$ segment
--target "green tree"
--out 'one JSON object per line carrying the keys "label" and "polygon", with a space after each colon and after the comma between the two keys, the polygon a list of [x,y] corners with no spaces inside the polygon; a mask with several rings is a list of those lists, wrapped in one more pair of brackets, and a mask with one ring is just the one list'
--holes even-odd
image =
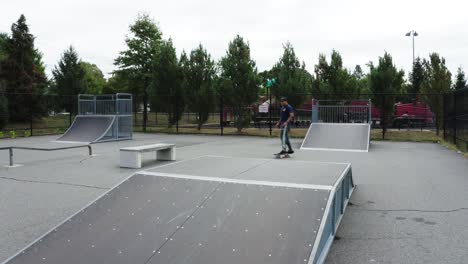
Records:
{"label": "green tree", "polygon": [[182,74],[177,57],[176,52],[171,39],[161,42],[160,48],[158,50],[157,56],[154,67],[154,75],[153,82],[151,86],[151,110],[157,112],[162,111],[168,114],[168,126],[170,127],[175,124],[181,117],[180,113],[182,112],[184,106],[183,93],[181,85],[182,79]]}
{"label": "green tree", "polygon": [[11,37],[4,34],[0,37],[1,47],[0,76],[1,82],[8,101],[8,109],[10,119],[16,121],[25,121],[34,118],[39,118],[47,114],[46,106],[42,97],[47,87],[48,83],[44,70],[44,66],[42,62],[42,57],[39,51],[34,48],[34,37],[29,31],[25,16],[21,15],[17,22],[12,25],[11,30]]}
{"label": "green tree", "polygon": [[[5,33],[0,33],[0,63],[7,59],[8,57],[8,44],[10,40],[9,36]],[[1,68],[0,70],[1,72]]]}
{"label": "green tree", "polygon": [[349,81],[351,86],[355,92],[356,96],[356,99],[370,99],[371,92],[369,88],[369,82],[368,75],[364,73],[360,65],[356,65],[354,70],[351,76]]}
{"label": "green tree", "polygon": [[147,113],[149,100],[150,86],[155,84],[155,76],[154,69],[157,64],[157,57],[162,41],[162,33],[154,21],[146,14],[138,16],[137,20],[130,27],[130,34],[125,41],[127,46],[126,50],[122,51],[114,63],[119,68],[116,72],[121,72],[122,76],[125,76],[132,85],[132,92],[137,99],[141,98],[143,106],[143,131],[146,131],[148,115]]}
{"label": "green tree", "polygon": [[357,79],[361,79],[365,78],[365,75],[360,65],[356,65],[352,75]]}
{"label": "green tree", "polygon": [[412,71],[409,76],[410,84],[408,91],[411,95],[413,100],[417,100],[416,95],[420,93],[421,88],[424,82],[424,70],[422,62],[422,60],[418,57],[414,62]]}
{"label": "green tree", "polygon": [[4,70],[3,72],[1,66],[2,68],[3,63],[8,57],[8,51],[7,47],[9,40],[8,34],[0,33],[0,129],[4,128],[6,125],[8,121],[9,117],[9,113],[8,109],[7,98],[5,94],[4,95],[6,88],[6,80],[4,74]]}
{"label": "green tree", "polygon": [[83,70],[84,73],[83,80],[84,89],[87,94],[103,94],[104,87],[106,86],[106,80],[102,72],[97,66],[97,65],[86,62],[80,61],[79,65]]}
{"label": "green tree", "polygon": [[220,60],[219,77],[217,86],[219,94],[223,97],[225,104],[232,108],[234,115],[236,127],[238,132],[241,132],[243,128],[249,125],[251,120],[251,112],[249,108],[258,98],[260,86],[260,79],[257,75],[256,63],[251,59],[250,48],[243,38],[238,35],[229,44],[229,46],[225,56]]}
{"label": "green tree", "polygon": [[[343,67],[343,61],[341,55],[337,51],[333,50],[331,56],[330,64],[328,63],[325,55],[320,53],[318,63],[315,67],[315,78],[312,89],[315,98],[322,99],[335,99],[333,100],[352,99],[357,98],[361,92],[357,82],[357,78],[353,78],[352,74],[347,69]],[[357,72],[356,74],[362,74],[362,68],[361,73]],[[360,67],[358,69],[359,72]]]}
{"label": "green tree", "polygon": [[104,95],[105,94],[126,93],[130,93],[132,92],[131,88],[130,79],[125,76],[120,72],[113,72],[111,76],[112,77],[109,77],[102,91]]}
{"label": "green tree", "polygon": [[381,109],[383,117],[386,117],[384,121],[385,122],[391,121],[395,98],[401,94],[404,86],[404,71],[397,69],[393,62],[391,55],[386,52],[383,57],[379,57],[379,63],[376,68],[371,62],[369,65],[370,70],[369,77],[369,87],[374,96],[374,104]]}
{"label": "green tree", "polygon": [[437,135],[439,134],[439,130],[442,128],[443,122],[443,95],[449,91],[451,87],[451,74],[446,66],[445,62],[445,58],[441,57],[437,53],[433,53],[429,55],[429,60],[424,60],[423,63],[425,70],[425,75],[424,82],[421,88],[421,92],[423,93],[422,98],[430,107],[435,114],[436,122]]}
{"label": "green tree", "polygon": [[284,96],[288,98],[289,103],[298,108],[303,102],[307,98],[303,95],[311,91],[312,77],[307,71],[304,63],[301,64],[295,53],[293,46],[288,41],[283,47],[284,50],[281,58],[275,65],[272,70],[273,75],[277,76],[277,85],[272,86],[272,94],[277,98]]}
{"label": "green tree", "polygon": [[464,71],[463,70],[460,66],[457,71],[457,73],[455,77],[455,82],[453,88],[453,89],[457,90],[465,88],[467,86],[467,82]]}
{"label": "green tree", "polygon": [[192,50],[188,59],[185,53],[182,54],[181,59],[181,64],[183,75],[183,90],[185,91],[187,104],[189,110],[197,114],[197,120],[198,130],[200,130],[202,125],[208,120],[209,114],[214,108],[216,102],[217,102],[214,89],[215,67],[214,61],[212,60],[210,55],[204,47],[200,44],[196,49]]}
{"label": "green tree", "polygon": [[62,55],[58,63],[52,71],[54,81],[54,85],[52,89],[52,93],[58,95],[56,104],[58,109],[66,111],[70,113],[70,120],[73,113],[77,113],[77,95],[79,94],[86,93],[85,71],[81,64],[78,54],[74,48],[71,45]]}

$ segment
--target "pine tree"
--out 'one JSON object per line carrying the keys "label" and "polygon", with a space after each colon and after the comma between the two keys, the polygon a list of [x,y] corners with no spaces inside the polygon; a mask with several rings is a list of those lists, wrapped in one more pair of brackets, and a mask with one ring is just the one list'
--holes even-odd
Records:
{"label": "pine tree", "polygon": [[220,60],[220,69],[219,78],[217,82],[218,92],[223,98],[225,103],[232,108],[234,115],[236,127],[238,132],[241,132],[243,128],[249,125],[251,120],[251,113],[249,108],[258,98],[260,87],[260,79],[257,75],[257,70],[255,62],[251,59],[250,48],[243,38],[238,35],[229,44],[229,46],[225,56]]}
{"label": "pine tree", "polygon": [[312,80],[312,76],[306,71],[304,62],[301,64],[295,53],[293,46],[288,41],[283,47],[284,51],[282,56],[273,68],[272,73],[277,76],[277,85],[271,88],[273,95],[278,98],[284,96],[288,98],[288,102],[295,107],[299,107],[304,101],[306,97],[303,95],[311,90]]}
{"label": "pine tree", "polygon": [[59,95],[58,107],[68,112],[72,114],[77,112],[77,94],[86,93],[85,71],[80,64],[81,63],[78,54],[74,48],[71,45],[62,55],[60,60],[53,70],[52,73],[55,83],[53,93]]}
{"label": "pine tree", "polygon": [[46,115],[46,107],[42,98],[48,83],[45,73],[41,55],[34,47],[34,37],[29,31],[25,16],[21,15],[17,22],[12,25],[11,30],[11,36],[2,35],[3,48],[2,55],[3,59],[0,63],[0,75],[3,82],[4,89],[7,95],[9,115],[11,120],[18,121],[26,121]]}
{"label": "pine tree", "polygon": [[413,98],[411,99],[417,100],[416,95],[420,93],[421,88],[424,82],[424,69],[422,64],[422,60],[418,57],[414,62],[412,71],[410,74],[409,79],[411,84],[408,91],[412,96]]}
{"label": "pine tree", "polygon": [[[353,77],[352,73],[343,67],[343,61],[339,52],[333,50],[331,56],[330,63],[328,63],[325,54],[319,54],[319,61],[317,65],[315,65],[315,78],[312,89],[315,98],[324,99],[333,99],[337,100],[348,99],[356,99],[361,93],[361,84],[356,80],[362,76]],[[358,75],[362,74],[362,69],[357,66],[357,73]]]}
{"label": "pine tree", "polygon": [[396,96],[401,94],[404,86],[404,71],[397,69],[390,54],[385,53],[383,57],[379,57],[379,63],[376,68],[373,64],[369,64],[370,71],[369,76],[369,87],[374,96],[374,104],[382,110],[382,117],[385,117],[384,123],[392,119],[393,108]]}
{"label": "pine tree", "polygon": [[442,127],[443,123],[443,94],[450,91],[451,85],[451,73],[446,66],[445,62],[445,58],[441,57],[437,53],[433,53],[429,55],[429,60],[424,60],[423,64],[425,71],[425,75],[424,82],[421,89],[421,93],[423,93],[422,99],[430,106],[431,110],[435,113],[436,120],[436,130],[438,136],[439,131]]}
{"label": "pine tree", "polygon": [[200,130],[202,125],[208,120],[209,114],[214,108],[216,100],[214,87],[215,69],[215,64],[207,50],[200,44],[197,48],[191,51],[189,58],[188,59],[184,52],[181,57],[181,64],[183,75],[183,91],[185,92],[187,105],[189,110],[197,114],[197,120],[198,130]]}
{"label": "pine tree", "polygon": [[455,82],[453,88],[456,90],[462,89],[466,87],[467,87],[467,82],[464,71],[463,70],[460,66],[457,71],[457,73],[455,77]]}
{"label": "pine tree", "polygon": [[181,85],[182,74],[174,45],[171,39],[167,40],[163,40],[157,52],[154,68],[153,84],[150,86],[151,106],[151,111],[161,111],[168,114],[168,126],[171,127],[179,120],[181,115],[179,114],[183,109],[184,105],[183,96]]}
{"label": "pine tree", "polygon": [[6,80],[4,74],[3,68],[2,68],[4,64],[3,62],[8,58],[7,47],[9,39],[8,35],[3,33],[0,33],[0,129],[2,129],[7,123],[9,118],[9,114],[7,102],[7,98],[5,93],[6,91]]}

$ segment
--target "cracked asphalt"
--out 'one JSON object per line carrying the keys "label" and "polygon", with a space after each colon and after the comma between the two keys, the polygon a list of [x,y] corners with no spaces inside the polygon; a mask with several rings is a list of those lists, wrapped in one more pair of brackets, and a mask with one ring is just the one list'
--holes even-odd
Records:
{"label": "cracked asphalt", "polygon": [[[468,159],[437,144],[419,143],[372,142],[369,153],[356,153],[313,151],[296,151],[292,159],[334,162],[351,162],[354,180],[357,185],[328,256],[326,263],[467,263],[468,253],[466,242],[468,238]],[[133,170],[119,168],[119,147],[162,142],[178,144],[177,159],[181,160],[204,155],[219,155],[240,157],[269,158],[278,151],[279,143],[277,139],[250,137],[232,137],[228,136],[137,134],[134,140],[92,145],[96,157],[87,157],[84,148],[52,152],[15,150],[15,162],[24,166],[8,169],[0,166],[0,259],[0,263],[134,172]],[[55,136],[0,141],[0,146],[51,146]],[[0,165],[8,164],[8,151],[0,151]],[[147,160],[146,166],[161,164]],[[293,140],[298,147],[301,140]]]}

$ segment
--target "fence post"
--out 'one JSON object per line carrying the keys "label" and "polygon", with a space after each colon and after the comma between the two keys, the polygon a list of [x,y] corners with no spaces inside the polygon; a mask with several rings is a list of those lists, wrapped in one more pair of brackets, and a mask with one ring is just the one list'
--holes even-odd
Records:
{"label": "fence post", "polygon": [[224,120],[223,122],[224,114],[224,107],[223,96],[220,96],[220,125],[221,135],[222,137],[224,133],[223,129],[224,131]]}
{"label": "fence post", "polygon": [[269,93],[269,112],[268,110],[269,114],[269,134],[271,138],[272,134],[272,96],[271,87],[268,89]]}
{"label": "fence post", "polygon": [[312,103],[311,118],[311,123],[317,123],[319,120],[319,101],[315,99],[312,99]]}
{"label": "fence post", "polygon": [[[97,113],[97,103],[96,96],[93,96],[93,100],[94,110],[93,108],[94,113],[92,113],[96,115]],[[77,113],[80,114],[80,112]]]}
{"label": "fence post", "polygon": [[175,103],[175,108],[174,115],[176,116],[174,116],[176,120],[176,134],[180,133],[179,132],[179,121],[178,123],[179,117],[178,100],[178,99],[177,95],[174,95]]}
{"label": "fence post", "polygon": [[[70,127],[72,123],[72,119],[73,107],[74,109],[72,100],[74,100],[74,96],[70,95],[69,99],[67,99],[71,102],[70,103],[71,108],[70,106],[69,119],[69,127]],[[77,99],[78,101],[79,96]]]}
{"label": "fence post", "polygon": [[456,145],[457,145],[457,110],[456,95],[456,91],[454,91],[453,94],[453,118],[453,144]]}
{"label": "fence post", "polygon": [[368,100],[368,104],[367,119],[368,123],[372,125],[372,103],[371,99]]}
{"label": "fence post", "polygon": [[13,147],[11,147],[8,149],[8,153],[10,158],[10,167],[13,167]]}
{"label": "fence post", "polygon": [[[449,119],[448,106],[448,102],[447,104],[448,99],[448,95],[446,94],[444,94],[443,97],[443,114],[444,118],[443,123],[443,139],[446,140],[447,136],[447,123]],[[426,112],[427,112],[427,108],[426,107]],[[427,117],[427,113],[426,114]]]}
{"label": "fence post", "polygon": [[382,101],[381,113],[382,131],[382,140],[385,140],[386,126],[386,99],[384,94],[383,93],[381,97]]}
{"label": "fence post", "polygon": [[30,106],[30,119],[29,117],[30,121],[30,136],[33,136],[33,108],[32,110],[33,106],[32,101],[33,99],[31,94],[31,102],[29,108]]}

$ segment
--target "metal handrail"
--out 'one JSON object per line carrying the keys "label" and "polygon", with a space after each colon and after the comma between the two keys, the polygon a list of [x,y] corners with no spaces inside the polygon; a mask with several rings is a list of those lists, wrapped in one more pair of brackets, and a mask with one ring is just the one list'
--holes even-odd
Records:
{"label": "metal handrail", "polygon": [[93,153],[91,145],[81,145],[77,146],[73,146],[54,148],[47,148],[27,147],[20,147],[16,146],[4,147],[0,147],[0,150],[9,150],[9,167],[14,166],[13,155],[14,157],[13,150],[14,149],[26,150],[41,151],[52,151],[63,150],[79,148],[83,148],[87,147],[89,156],[93,156]]}

